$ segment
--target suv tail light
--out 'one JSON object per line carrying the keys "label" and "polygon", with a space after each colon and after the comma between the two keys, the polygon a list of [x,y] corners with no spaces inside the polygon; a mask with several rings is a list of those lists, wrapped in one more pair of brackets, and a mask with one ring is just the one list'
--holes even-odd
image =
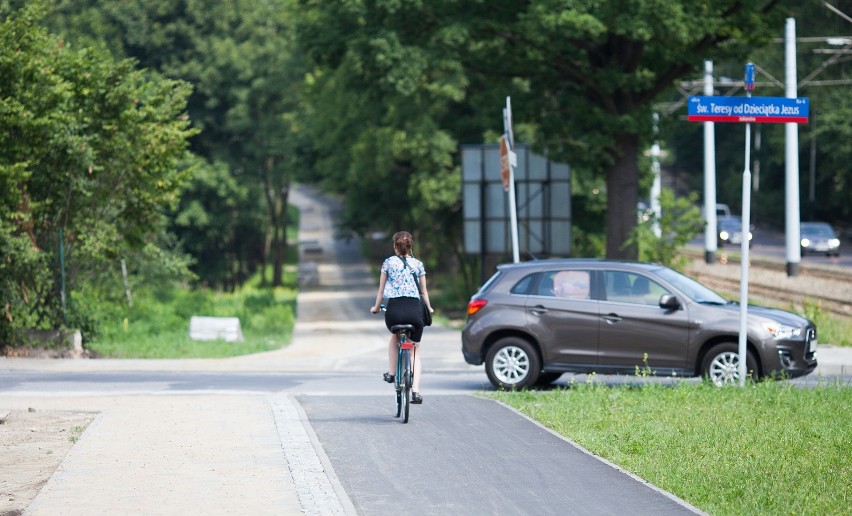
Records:
{"label": "suv tail light", "polygon": [[475,314],[487,304],[487,300],[483,299],[474,299],[469,302],[467,309],[467,314],[470,316]]}

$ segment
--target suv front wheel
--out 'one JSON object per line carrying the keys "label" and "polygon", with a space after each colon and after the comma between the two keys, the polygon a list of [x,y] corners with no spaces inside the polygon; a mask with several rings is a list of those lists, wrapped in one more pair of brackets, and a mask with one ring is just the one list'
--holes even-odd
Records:
{"label": "suv front wheel", "polygon": [[[702,371],[705,377],[718,386],[733,384],[738,384],[739,380],[739,356],[738,352],[739,348],[738,343],[729,342],[717,345],[709,350],[702,363]],[[747,379],[754,380],[759,377],[757,370],[757,363],[751,351],[747,351],[746,368]]]}
{"label": "suv front wheel", "polygon": [[523,389],[534,385],[538,379],[541,372],[541,362],[535,349],[528,341],[515,337],[506,337],[497,341],[488,351],[485,362],[486,372],[491,383],[497,388],[510,390]]}

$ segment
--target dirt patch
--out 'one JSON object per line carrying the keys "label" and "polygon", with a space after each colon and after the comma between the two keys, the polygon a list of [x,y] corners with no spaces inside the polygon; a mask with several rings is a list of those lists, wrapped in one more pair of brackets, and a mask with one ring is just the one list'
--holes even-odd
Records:
{"label": "dirt patch", "polygon": [[95,358],[95,354],[89,350],[78,350],[67,348],[25,347],[2,346],[0,349],[0,356],[19,358],[47,358],[66,359]]}
{"label": "dirt patch", "polygon": [[95,413],[61,411],[19,410],[5,410],[0,407],[0,481],[0,515],[4,516],[21,514],[32,501],[54,472],[68,452],[95,416]]}

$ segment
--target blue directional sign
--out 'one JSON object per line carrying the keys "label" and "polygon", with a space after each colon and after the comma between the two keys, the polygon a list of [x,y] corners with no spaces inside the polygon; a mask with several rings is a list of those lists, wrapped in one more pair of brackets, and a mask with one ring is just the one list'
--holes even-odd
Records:
{"label": "blue directional sign", "polygon": [[771,123],[797,123],[804,124],[808,123],[809,113],[809,98],[759,97],[692,96],[688,100],[688,121],[695,122]]}
{"label": "blue directional sign", "polygon": [[753,63],[747,63],[745,69],[745,78],[744,80],[746,89],[749,93],[754,90],[755,82],[755,69]]}

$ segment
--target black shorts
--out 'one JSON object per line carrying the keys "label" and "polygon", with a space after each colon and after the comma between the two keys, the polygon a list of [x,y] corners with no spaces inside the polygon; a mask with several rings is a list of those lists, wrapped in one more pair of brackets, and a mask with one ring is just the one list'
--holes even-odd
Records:
{"label": "black shorts", "polygon": [[385,315],[385,322],[389,331],[393,325],[402,324],[412,324],[415,328],[411,336],[412,342],[421,342],[424,325],[420,298],[404,297],[398,298],[389,298]]}

